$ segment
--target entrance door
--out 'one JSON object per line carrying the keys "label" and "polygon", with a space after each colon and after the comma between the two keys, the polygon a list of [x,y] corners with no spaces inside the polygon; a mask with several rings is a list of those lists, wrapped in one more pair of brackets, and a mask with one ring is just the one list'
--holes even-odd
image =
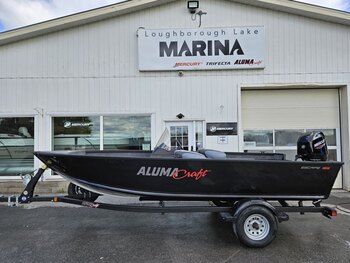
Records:
{"label": "entrance door", "polygon": [[180,121],[178,122],[166,122],[166,128],[169,130],[171,138],[171,146],[181,146],[185,150],[196,151],[198,147],[203,147],[203,121]]}

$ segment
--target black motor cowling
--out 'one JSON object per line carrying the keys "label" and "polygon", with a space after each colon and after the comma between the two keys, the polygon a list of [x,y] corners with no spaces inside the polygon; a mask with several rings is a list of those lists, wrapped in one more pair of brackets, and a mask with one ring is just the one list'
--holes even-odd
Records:
{"label": "black motor cowling", "polygon": [[297,142],[297,154],[296,159],[300,158],[305,161],[326,161],[328,157],[328,150],[325,135],[321,132],[312,132],[312,133],[299,137],[298,141]]}

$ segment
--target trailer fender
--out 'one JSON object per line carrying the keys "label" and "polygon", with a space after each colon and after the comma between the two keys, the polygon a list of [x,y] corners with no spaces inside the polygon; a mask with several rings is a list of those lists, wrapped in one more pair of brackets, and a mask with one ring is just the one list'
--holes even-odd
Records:
{"label": "trailer fender", "polygon": [[289,220],[289,216],[285,213],[277,210],[273,205],[266,201],[261,199],[245,199],[236,203],[233,208],[233,222],[235,222],[239,216],[242,211],[251,206],[262,206],[270,210],[277,219],[279,223]]}

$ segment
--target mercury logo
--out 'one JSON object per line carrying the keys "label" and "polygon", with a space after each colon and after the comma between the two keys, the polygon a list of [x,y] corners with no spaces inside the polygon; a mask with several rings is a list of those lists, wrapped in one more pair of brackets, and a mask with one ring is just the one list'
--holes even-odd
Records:
{"label": "mercury logo", "polygon": [[211,126],[210,128],[210,132],[212,132],[213,133],[217,131],[217,127],[215,126]]}
{"label": "mercury logo", "polygon": [[72,125],[73,124],[69,121],[65,121],[64,124],[64,128],[70,128]]}

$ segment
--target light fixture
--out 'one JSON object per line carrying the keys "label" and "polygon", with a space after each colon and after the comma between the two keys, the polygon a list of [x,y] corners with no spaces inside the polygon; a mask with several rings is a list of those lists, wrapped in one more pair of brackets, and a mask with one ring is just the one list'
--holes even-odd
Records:
{"label": "light fixture", "polygon": [[193,14],[194,14],[199,7],[199,1],[188,1],[187,3],[187,7],[192,15]]}
{"label": "light fixture", "polygon": [[179,113],[179,114],[175,116],[179,119],[181,119],[185,117],[182,113]]}

